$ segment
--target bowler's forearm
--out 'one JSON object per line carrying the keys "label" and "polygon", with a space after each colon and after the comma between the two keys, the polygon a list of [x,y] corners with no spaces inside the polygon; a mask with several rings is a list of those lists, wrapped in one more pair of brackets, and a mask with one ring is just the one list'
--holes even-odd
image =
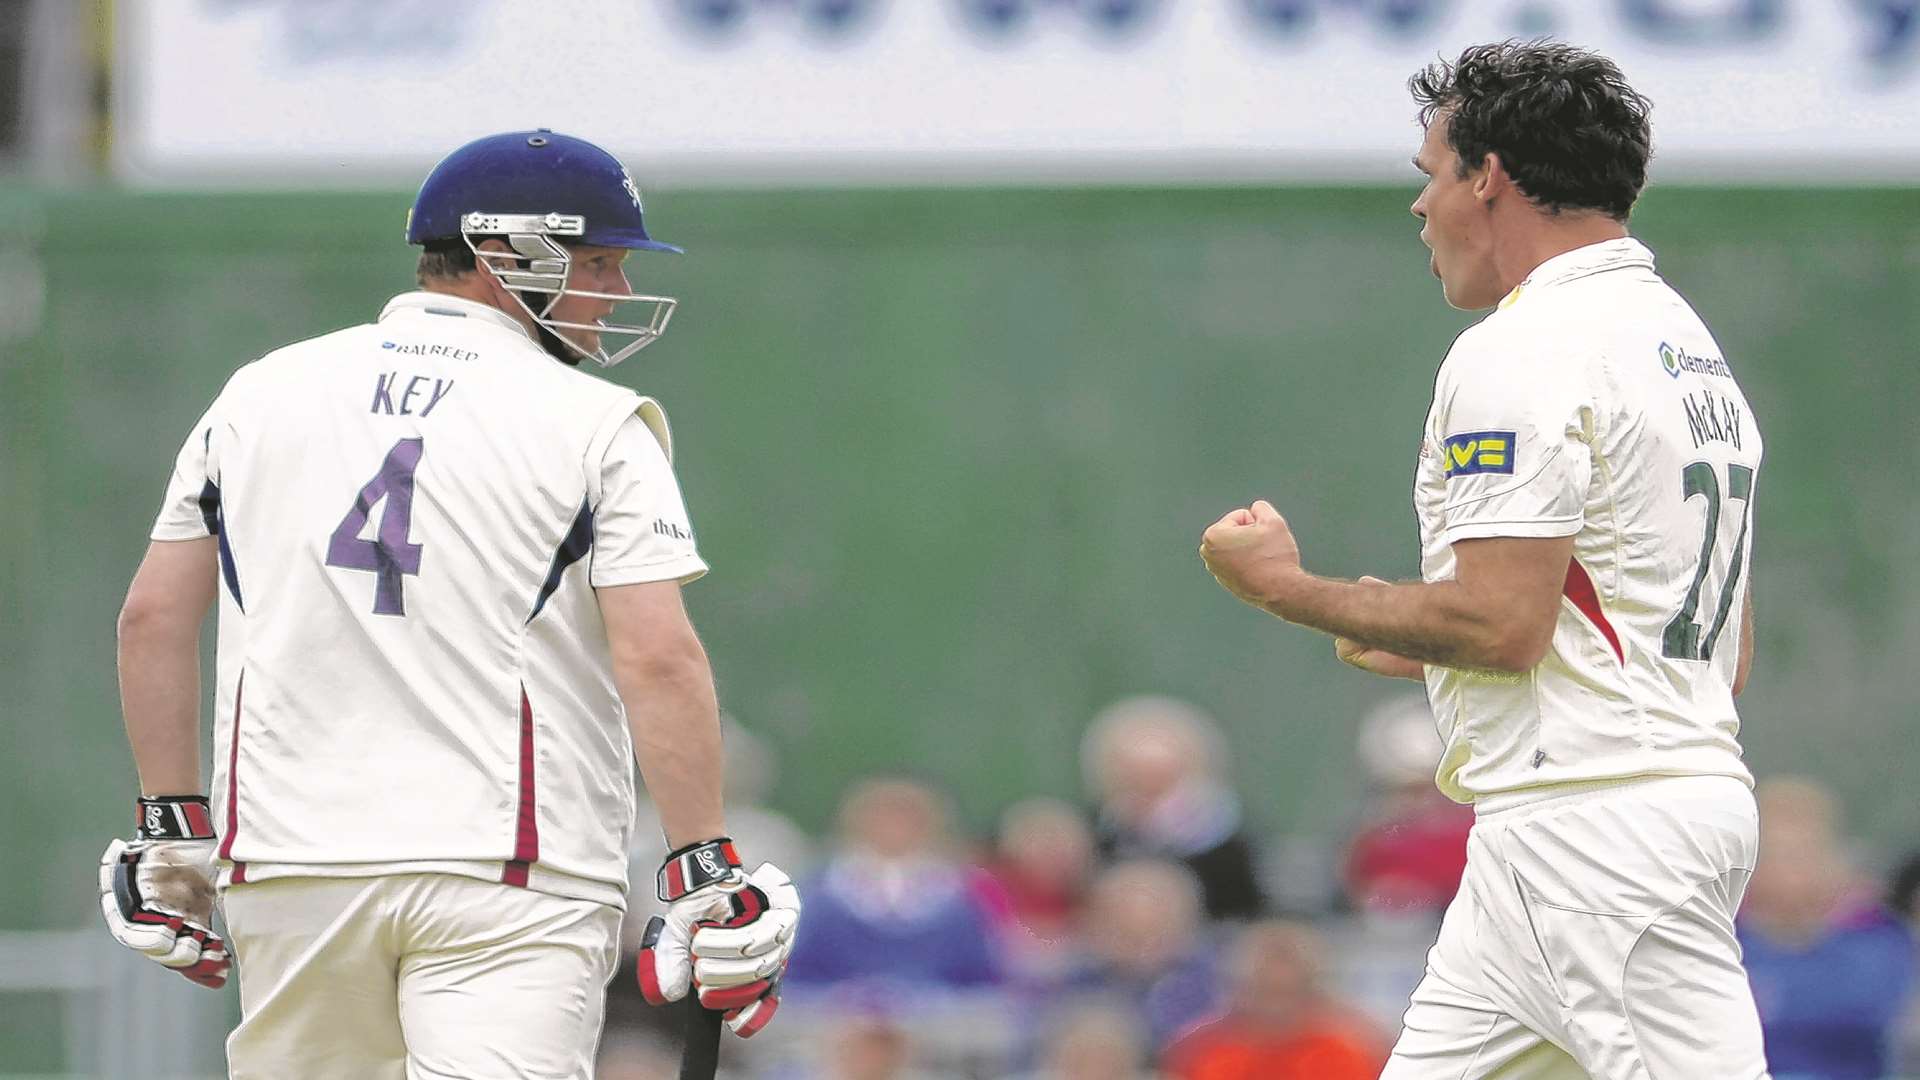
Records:
{"label": "bowler's forearm", "polygon": [[1512,671],[1529,669],[1537,659],[1519,654],[1496,621],[1485,615],[1457,581],[1372,585],[1302,574],[1283,598],[1262,604],[1263,609],[1283,619],[1419,662],[1450,667]]}

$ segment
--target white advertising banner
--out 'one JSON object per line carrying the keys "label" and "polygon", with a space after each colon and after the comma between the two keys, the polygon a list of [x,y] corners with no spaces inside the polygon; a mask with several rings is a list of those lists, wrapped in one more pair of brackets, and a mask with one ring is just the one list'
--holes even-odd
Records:
{"label": "white advertising banner", "polygon": [[120,0],[115,9],[114,153],[127,181],[163,186],[370,185],[416,180],[442,153],[478,134],[541,125],[596,140],[628,159],[644,182],[672,184],[1246,182],[1407,178],[1419,133],[1404,81],[1419,66],[1477,41],[1550,35],[1607,52],[1655,103],[1656,177],[1837,183],[1920,181],[1920,0]]}

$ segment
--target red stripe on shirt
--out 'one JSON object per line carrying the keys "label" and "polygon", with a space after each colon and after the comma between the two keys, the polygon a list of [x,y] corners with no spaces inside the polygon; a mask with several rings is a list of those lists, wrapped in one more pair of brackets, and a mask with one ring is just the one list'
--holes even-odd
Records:
{"label": "red stripe on shirt", "polygon": [[[221,859],[231,861],[231,852],[237,832],[237,763],[244,683],[244,670],[236,683],[234,718],[230,733],[230,751],[228,767],[228,789],[226,801],[226,823],[218,853]],[[245,882],[245,863],[235,861],[230,881],[236,884]]]}
{"label": "red stripe on shirt", "polygon": [[534,757],[533,715],[529,699],[523,685],[522,689],[519,758],[519,798],[514,855],[503,870],[502,883],[524,887],[527,883],[530,864],[539,860],[539,849],[536,810],[536,779]]}
{"label": "red stripe on shirt", "polygon": [[1562,592],[1575,606],[1605,637],[1619,661],[1624,663],[1624,654],[1618,635],[1605,614],[1590,576],[1576,559],[1571,558]]}

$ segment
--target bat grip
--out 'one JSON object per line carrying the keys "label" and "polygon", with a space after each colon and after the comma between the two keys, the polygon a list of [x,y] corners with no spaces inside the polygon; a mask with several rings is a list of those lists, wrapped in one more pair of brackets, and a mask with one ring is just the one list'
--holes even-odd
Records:
{"label": "bat grip", "polygon": [[683,1055],[679,1074],[680,1080],[714,1080],[718,1066],[719,1048],[724,1017],[722,1012],[705,1008],[699,1002],[697,994],[690,993],[682,1000],[683,1016]]}

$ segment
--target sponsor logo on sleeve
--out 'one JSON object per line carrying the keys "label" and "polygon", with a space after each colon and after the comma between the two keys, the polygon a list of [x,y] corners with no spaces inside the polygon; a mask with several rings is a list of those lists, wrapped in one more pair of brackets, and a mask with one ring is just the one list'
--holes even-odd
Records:
{"label": "sponsor logo on sleeve", "polygon": [[1461,476],[1487,474],[1512,474],[1514,470],[1514,455],[1516,444],[1516,433],[1512,431],[1476,431],[1454,434],[1446,437],[1443,448],[1445,474],[1449,479]]}

